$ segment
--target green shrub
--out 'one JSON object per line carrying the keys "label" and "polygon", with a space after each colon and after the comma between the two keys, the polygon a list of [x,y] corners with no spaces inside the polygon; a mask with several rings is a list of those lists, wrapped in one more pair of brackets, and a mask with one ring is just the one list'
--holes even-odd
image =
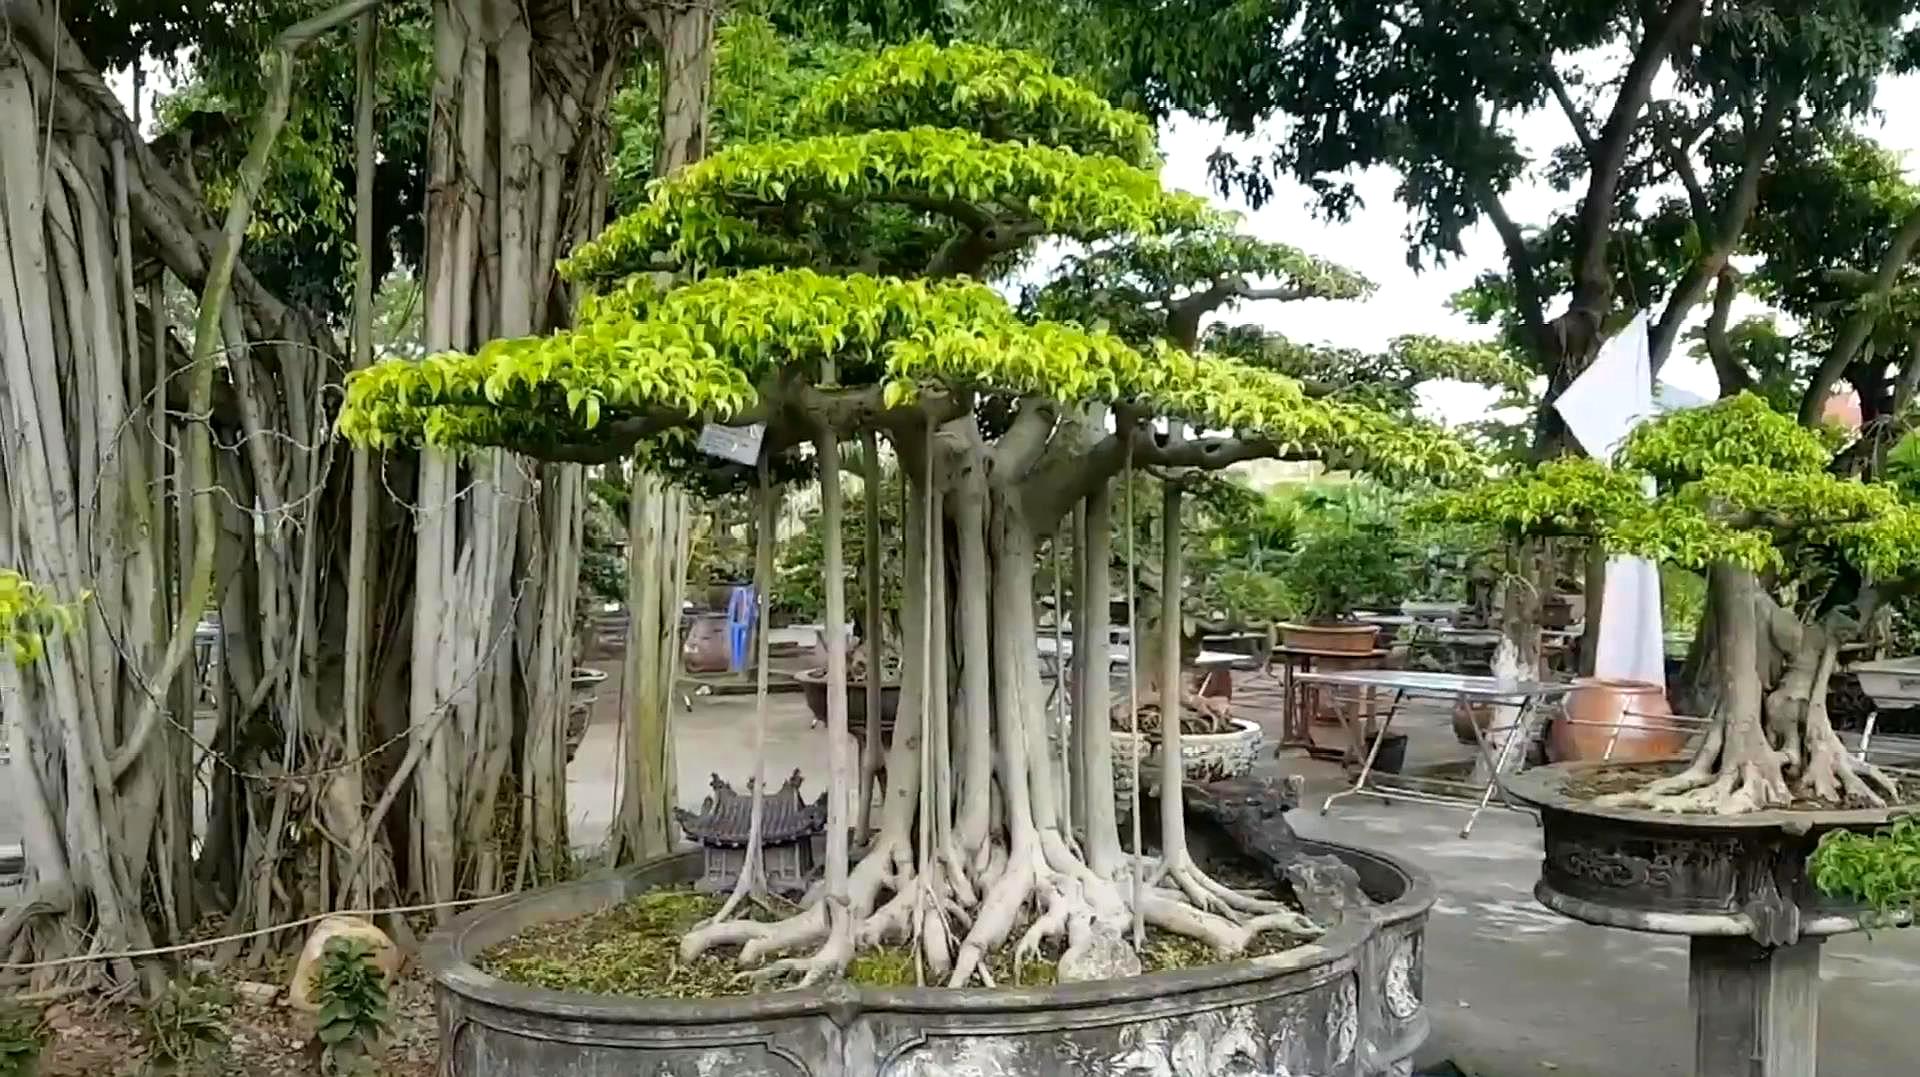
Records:
{"label": "green shrub", "polygon": [[1814,884],[1826,895],[1864,903],[1872,912],[1871,921],[1890,922],[1903,913],[1911,914],[1920,908],[1920,818],[1905,817],[1868,835],[1842,830],[1831,831],[1823,837],[1809,864]]}
{"label": "green shrub", "polygon": [[210,1072],[225,1054],[228,1044],[227,1020],[232,1008],[232,996],[221,984],[196,978],[170,983],[160,998],[142,1012],[143,1036],[147,1049],[146,1072],[153,1074],[195,1074]]}
{"label": "green shrub", "polygon": [[24,1007],[10,1005],[0,1009],[0,1077],[29,1077],[37,1072],[39,1056],[43,1045],[43,1033],[41,1017],[37,1012]]}
{"label": "green shrub", "polygon": [[320,1006],[315,1035],[320,1051],[322,1072],[331,1076],[370,1072],[372,1052],[392,1021],[384,973],[371,962],[372,951],[363,940],[341,937],[331,940],[325,948],[314,986],[313,999]]}

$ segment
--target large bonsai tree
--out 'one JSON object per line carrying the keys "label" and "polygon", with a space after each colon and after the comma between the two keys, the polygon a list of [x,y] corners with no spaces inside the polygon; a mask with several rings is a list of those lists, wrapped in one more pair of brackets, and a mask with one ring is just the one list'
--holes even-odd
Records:
{"label": "large bonsai tree", "polygon": [[[1660,810],[1736,813],[1806,803],[1883,807],[1895,789],[1888,777],[1850,753],[1834,732],[1826,711],[1827,687],[1840,647],[1895,597],[1920,583],[1920,508],[1891,485],[1838,477],[1829,471],[1835,454],[1825,440],[1754,395],[1744,393],[1706,407],[1669,414],[1638,427],[1621,450],[1617,468],[1587,459],[1560,459],[1473,489],[1440,494],[1427,510],[1447,520],[1491,525],[1516,538],[1541,535],[1599,536],[1609,547],[1706,571],[1710,582],[1706,624],[1714,670],[1709,732],[1685,771],[1613,800]],[[1658,495],[1649,499],[1642,492],[1642,476],[1656,480]]]}
{"label": "large bonsai tree", "polygon": [[[989,977],[981,959],[1034,910],[1018,949],[1064,939],[1063,969],[1094,949],[1125,951],[1124,927],[1152,924],[1235,954],[1264,929],[1311,927],[1266,896],[1242,894],[1206,876],[1189,855],[1177,799],[1181,773],[1178,723],[1167,723],[1162,787],[1171,791],[1157,860],[1127,853],[1118,838],[1106,722],[1075,722],[1070,737],[1048,726],[1037,665],[1034,596],[1037,550],[1070,516],[1083,515],[1090,546],[1106,540],[1113,481],[1133,468],[1208,469],[1255,457],[1313,458],[1396,473],[1453,474],[1473,465],[1469,451],[1426,427],[1351,401],[1317,396],[1275,371],[1058,319],[1025,319],[985,281],[1014,268],[1043,238],[1214,254],[1198,261],[1212,305],[1261,297],[1262,278],[1304,295],[1341,293],[1287,249],[1231,237],[1231,224],[1193,198],[1161,189],[1150,127],[1020,52],[917,44],[889,49],[823,82],[807,97],[790,138],[735,145],[655,186],[648,200],[562,266],[586,295],[573,331],[491,343],[476,354],[385,361],[353,380],[341,428],[365,444],[500,445],[550,459],[635,462],[692,483],[744,481],[752,472],[699,454],[695,440],[706,423],[762,424],[759,481],[817,473],[822,487],[825,622],[844,621],[839,444],[871,430],[885,435],[907,475],[902,690],[877,833],[855,866],[848,855],[850,773],[836,761],[824,883],[795,917],[775,924],[724,919],[690,934],[684,952],[740,944],[744,963],[800,952],[761,971],[811,982],[841,974],[859,946],[911,937],[929,975],[955,985]],[[1109,578],[1095,570],[1075,596],[1080,637],[1105,638]],[[845,737],[846,642],[828,636],[829,735]],[[1108,676],[1075,677],[1074,713],[1106,713]]]}

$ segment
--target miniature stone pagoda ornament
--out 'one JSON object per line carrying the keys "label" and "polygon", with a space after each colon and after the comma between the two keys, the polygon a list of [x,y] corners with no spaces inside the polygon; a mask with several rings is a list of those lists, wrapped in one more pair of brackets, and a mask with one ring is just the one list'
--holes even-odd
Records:
{"label": "miniature stone pagoda ornament", "polygon": [[[804,894],[814,867],[812,838],[826,829],[827,793],[810,804],[801,796],[802,775],[797,768],[779,789],[765,797],[762,824],[762,861],[767,888],[774,893],[795,897]],[[746,863],[750,835],[753,783],[749,780],[749,794],[743,795],[716,774],[712,775],[711,792],[697,814],[677,808],[675,814],[685,834],[704,849],[704,869],[695,889],[705,893],[726,894],[734,888]]]}

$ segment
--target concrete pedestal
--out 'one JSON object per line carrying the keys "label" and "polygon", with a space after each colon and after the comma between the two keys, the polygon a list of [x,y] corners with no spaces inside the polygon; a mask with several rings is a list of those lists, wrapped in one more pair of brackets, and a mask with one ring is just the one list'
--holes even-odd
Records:
{"label": "concrete pedestal", "polygon": [[1815,1077],[1818,1015],[1820,947],[1823,940],[1815,936],[1786,947],[1763,947],[1743,937],[1694,937],[1690,944],[1690,1000],[1696,1027],[1696,1077]]}

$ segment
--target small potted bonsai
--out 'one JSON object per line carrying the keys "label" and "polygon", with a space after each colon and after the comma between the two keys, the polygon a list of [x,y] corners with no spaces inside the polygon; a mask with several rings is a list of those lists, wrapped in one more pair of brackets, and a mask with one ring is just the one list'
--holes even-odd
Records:
{"label": "small potted bonsai", "polygon": [[[1198,686],[1182,683],[1180,712],[1181,755],[1185,780],[1205,784],[1243,776],[1251,770],[1264,735],[1259,724],[1231,714],[1231,680],[1227,677],[1208,677]],[[1144,668],[1139,689],[1137,719],[1126,698],[1117,699],[1109,711],[1110,742],[1115,761],[1114,776],[1116,799],[1124,803],[1132,792],[1130,758],[1138,756],[1141,776],[1152,786],[1159,771],[1163,718],[1158,675],[1161,634],[1156,620],[1148,624],[1141,655]],[[1194,657],[1196,638],[1183,631],[1182,664]],[[1138,735],[1132,730],[1137,720]]]}
{"label": "small potted bonsai", "polygon": [[1398,556],[1399,545],[1388,527],[1376,525],[1334,527],[1317,533],[1300,546],[1291,560],[1286,578],[1292,593],[1298,597],[1300,622],[1284,622],[1280,627],[1284,642],[1292,647],[1316,651],[1365,654],[1375,650],[1379,627],[1355,621],[1354,612],[1366,603],[1395,608],[1407,590],[1407,576]]}

